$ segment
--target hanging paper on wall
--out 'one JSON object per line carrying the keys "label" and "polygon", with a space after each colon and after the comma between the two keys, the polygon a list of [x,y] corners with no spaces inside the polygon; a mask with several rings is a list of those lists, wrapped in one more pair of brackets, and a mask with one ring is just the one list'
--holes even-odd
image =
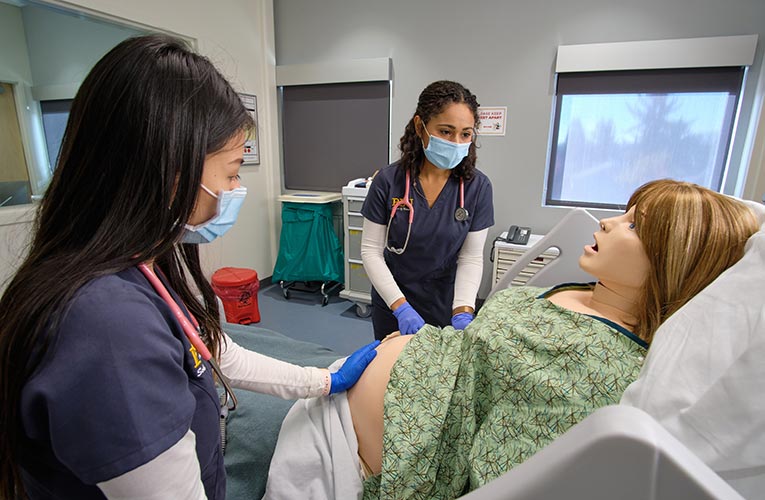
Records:
{"label": "hanging paper on wall", "polygon": [[483,136],[488,135],[494,135],[503,136],[505,135],[507,107],[485,107],[481,106],[478,110],[480,123],[478,134]]}
{"label": "hanging paper on wall", "polygon": [[257,99],[255,95],[239,93],[240,97],[245,107],[252,117],[254,124],[245,141],[244,147],[243,164],[246,165],[260,165],[259,153],[258,134],[257,109]]}

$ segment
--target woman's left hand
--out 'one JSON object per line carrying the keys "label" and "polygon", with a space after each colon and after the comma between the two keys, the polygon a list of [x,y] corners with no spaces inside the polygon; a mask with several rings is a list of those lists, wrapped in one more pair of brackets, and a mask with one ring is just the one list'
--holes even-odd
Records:
{"label": "woman's left hand", "polygon": [[377,353],[375,349],[381,342],[377,340],[352,353],[338,371],[330,374],[331,378],[331,384],[329,393],[332,394],[350,389],[358,380],[370,362],[373,360]]}
{"label": "woman's left hand", "polygon": [[457,330],[464,330],[468,325],[475,318],[474,314],[464,312],[455,315],[452,317],[451,322],[452,326]]}

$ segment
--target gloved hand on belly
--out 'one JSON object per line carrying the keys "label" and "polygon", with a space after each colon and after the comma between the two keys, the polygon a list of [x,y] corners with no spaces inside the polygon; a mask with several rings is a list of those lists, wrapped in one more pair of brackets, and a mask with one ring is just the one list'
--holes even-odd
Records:
{"label": "gloved hand on belly", "polygon": [[403,334],[414,334],[426,323],[423,319],[408,302],[405,302],[393,311],[393,313],[398,322],[400,332]]}
{"label": "gloved hand on belly", "polygon": [[370,362],[373,360],[377,353],[375,349],[381,342],[377,340],[362,347],[350,355],[338,371],[330,374],[331,380],[331,384],[329,393],[332,394],[346,390],[352,387],[358,380]]}

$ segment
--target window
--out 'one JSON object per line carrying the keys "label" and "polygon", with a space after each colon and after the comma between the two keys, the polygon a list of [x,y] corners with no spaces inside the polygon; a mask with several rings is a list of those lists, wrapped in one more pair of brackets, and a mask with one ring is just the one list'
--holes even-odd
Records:
{"label": "window", "polygon": [[546,203],[550,205],[583,206],[599,208],[620,208],[638,186],[650,180],[668,177],[692,182],[720,191],[722,186],[744,74],[744,67],[734,67],[582,72],[562,73],[558,75],[546,195]]}
{"label": "window", "polygon": [[[0,13],[2,37],[0,64],[0,80],[12,83],[13,97],[10,90],[4,90],[6,101],[0,114],[0,132],[13,129],[10,134],[0,133],[0,207],[27,203],[42,196],[49,182],[57,160],[72,98],[90,69],[107,51],[126,38],[146,32],[144,28],[133,27],[99,18],[61,6],[48,6],[48,2],[26,1],[4,2],[0,0]],[[8,140],[15,139],[21,145],[7,146]],[[8,102],[15,102],[15,111],[8,107]],[[15,115],[12,128],[9,119]],[[2,214],[16,211],[0,210]]]}
{"label": "window", "polygon": [[48,155],[50,174],[55,169],[59,156],[61,144],[66,127],[73,99],[42,101],[40,103],[45,141]]}
{"label": "window", "polygon": [[337,192],[352,179],[370,176],[389,162],[390,81],[377,81],[372,82],[350,82],[308,85],[286,85],[281,88],[282,148],[284,171],[284,185],[285,189]]}
{"label": "window", "polygon": [[276,81],[278,88],[281,131],[282,177],[284,190],[304,190],[339,193],[350,180],[368,176],[389,163],[389,148],[392,89],[392,65],[389,57],[330,61],[315,64],[301,64],[276,66]]}
{"label": "window", "polygon": [[14,86],[8,83],[0,82],[0,207],[10,206],[29,203],[30,199],[30,187],[25,154],[23,147],[14,94]]}

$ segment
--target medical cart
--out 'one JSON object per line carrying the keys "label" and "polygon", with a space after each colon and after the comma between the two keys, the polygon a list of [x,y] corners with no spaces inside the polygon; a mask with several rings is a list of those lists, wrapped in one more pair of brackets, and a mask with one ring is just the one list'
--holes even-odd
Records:
{"label": "medical cart", "polygon": [[371,283],[365,271],[361,258],[361,243],[363,220],[361,209],[368,192],[368,187],[356,187],[360,180],[354,180],[342,189],[343,215],[345,261],[344,265],[346,278],[345,289],[338,294],[341,297],[356,303],[356,314],[360,317],[367,317],[371,315]]}
{"label": "medical cart", "polygon": [[[493,261],[492,280],[492,286],[497,283],[502,276],[523,254],[529,248],[538,242],[545,235],[532,234],[529,239],[526,245],[522,245],[503,241],[507,236],[507,232],[503,232],[500,236],[494,243],[492,250]],[[533,261],[528,264],[510,283],[514,286],[521,286],[540,269],[553,260],[559,255],[558,249],[553,247],[548,249]]]}

